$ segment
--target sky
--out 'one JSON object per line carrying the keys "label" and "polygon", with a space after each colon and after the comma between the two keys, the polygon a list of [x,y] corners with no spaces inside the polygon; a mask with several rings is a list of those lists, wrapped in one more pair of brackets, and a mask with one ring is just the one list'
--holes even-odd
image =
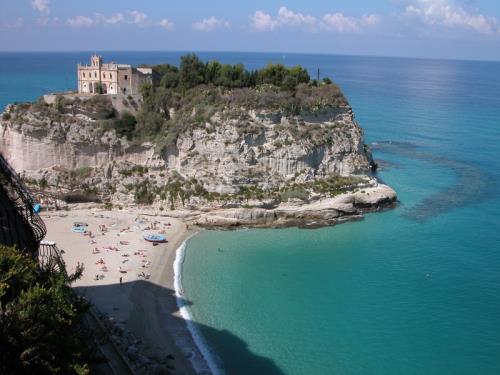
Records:
{"label": "sky", "polygon": [[500,0],[280,0],[213,0],[207,1],[137,0],[0,0],[0,51],[99,51],[122,50],[283,52],[463,59],[484,60],[500,60]]}

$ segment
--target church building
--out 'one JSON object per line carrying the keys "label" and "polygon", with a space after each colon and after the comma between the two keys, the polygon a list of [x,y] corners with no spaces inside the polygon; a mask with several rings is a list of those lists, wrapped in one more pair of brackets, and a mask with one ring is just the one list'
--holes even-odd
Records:
{"label": "church building", "polygon": [[152,68],[135,68],[130,65],[113,63],[103,63],[102,56],[94,55],[91,58],[91,65],[86,65],[78,64],[77,70],[78,78],[78,93],[101,94],[118,94],[131,95],[140,93],[140,89],[144,84],[152,82]]}

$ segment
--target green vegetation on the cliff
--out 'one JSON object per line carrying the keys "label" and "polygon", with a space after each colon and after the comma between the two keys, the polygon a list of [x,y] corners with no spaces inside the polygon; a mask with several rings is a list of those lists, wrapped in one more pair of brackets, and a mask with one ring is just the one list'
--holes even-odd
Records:
{"label": "green vegetation on the cliff", "polygon": [[333,197],[342,193],[363,188],[367,182],[365,178],[354,176],[334,176],[324,179],[319,179],[302,183],[292,183],[281,188],[264,190],[256,185],[241,186],[239,192],[232,194],[223,194],[215,192],[210,192],[205,189],[201,181],[194,178],[186,179],[175,171],[166,182],[154,180],[144,176],[144,168],[135,168],[119,171],[124,176],[139,176],[143,178],[138,183],[125,186],[126,190],[133,193],[135,203],[149,205],[155,201],[157,196],[163,201],[168,202],[169,208],[173,209],[176,201],[180,202],[183,206],[193,197],[201,198],[209,202],[214,201],[243,203],[252,199],[269,199],[274,200],[276,204],[286,202],[290,199],[299,199],[305,202],[309,201],[311,194],[320,194],[324,196]]}
{"label": "green vegetation on the cliff", "polygon": [[[315,112],[328,107],[339,107],[347,105],[347,101],[339,88],[328,79],[321,81],[311,80],[307,71],[300,66],[289,67],[279,64],[270,64],[259,70],[249,71],[241,64],[222,64],[217,61],[203,62],[194,53],[182,57],[179,67],[167,64],[154,65],[155,83],[146,85],[142,89],[143,101],[135,117],[129,112],[124,112],[106,121],[106,111],[100,110],[103,115],[103,125],[105,129],[115,128],[119,136],[124,136],[128,139],[140,141],[151,140],[160,148],[173,143],[181,132],[191,130],[197,127],[205,127],[207,123],[211,123],[213,115],[218,112],[232,118],[239,118],[243,109],[252,109],[268,111],[278,111],[286,115],[297,115],[304,111]],[[127,107],[132,107],[127,99],[123,104]]]}
{"label": "green vegetation on the cliff", "polygon": [[87,310],[87,304],[71,289],[70,284],[81,276],[82,268],[78,268],[75,274],[67,276],[63,263],[55,263],[43,268],[33,259],[12,248],[0,246],[0,374],[89,374],[85,359],[89,353],[89,342],[81,323],[82,315]]}
{"label": "green vegetation on the cliff", "polygon": [[287,115],[298,114],[303,111],[315,112],[325,107],[334,107],[345,106],[347,102],[339,87],[327,80],[320,82],[311,79],[306,70],[300,66],[290,68],[280,64],[269,64],[263,70],[247,71],[242,64],[230,65],[212,61],[204,63],[195,55],[186,55],[181,58],[180,68],[169,64],[153,66],[159,77],[156,84],[143,86],[143,104],[137,116],[137,122],[132,137],[155,139],[157,144],[161,146],[174,142],[178,134],[198,126],[202,127],[211,122],[212,116],[217,112],[221,112],[230,117],[239,118],[242,108],[270,111],[279,111]]}

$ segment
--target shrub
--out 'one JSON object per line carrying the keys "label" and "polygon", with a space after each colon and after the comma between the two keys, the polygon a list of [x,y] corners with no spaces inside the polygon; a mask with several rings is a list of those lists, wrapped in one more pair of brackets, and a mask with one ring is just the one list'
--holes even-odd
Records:
{"label": "shrub", "polygon": [[66,101],[63,95],[56,95],[56,97],[54,101],[54,107],[59,113],[63,113],[65,105],[66,105]]}
{"label": "shrub", "polygon": [[136,128],[137,121],[135,117],[128,111],[123,111],[119,119],[114,120],[114,128],[116,132],[119,137],[125,137],[129,140],[133,139],[134,132]]}
{"label": "shrub", "polygon": [[148,180],[145,180],[136,185],[135,190],[134,196],[135,202],[139,204],[150,205],[153,203],[156,196],[156,192],[155,192],[153,187],[150,184]]}
{"label": "shrub", "polygon": [[81,167],[70,171],[70,176],[71,178],[80,180],[85,179],[90,177],[92,173],[92,167]]}
{"label": "shrub", "polygon": [[303,188],[297,188],[299,187],[295,188],[288,189],[280,193],[280,199],[282,202],[286,202],[291,199],[299,199],[304,201],[308,201],[309,194],[307,190]]}
{"label": "shrub", "polygon": [[11,119],[11,117],[10,113],[4,112],[2,115],[2,119],[5,121],[7,121]]}
{"label": "shrub", "polygon": [[89,334],[82,324],[83,313],[87,310],[88,306],[84,300],[76,295],[70,284],[79,278],[84,270],[79,264],[74,275],[67,275],[64,263],[56,260],[42,269],[33,258],[22,255],[16,249],[0,246],[0,373],[7,374],[89,374],[86,363],[92,346]]}

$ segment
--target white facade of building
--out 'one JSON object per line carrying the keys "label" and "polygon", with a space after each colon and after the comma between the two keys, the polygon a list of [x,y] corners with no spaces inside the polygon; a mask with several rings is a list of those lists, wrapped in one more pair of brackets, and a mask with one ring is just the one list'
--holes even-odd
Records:
{"label": "white facade of building", "polygon": [[101,56],[93,55],[91,58],[91,65],[85,65],[78,64],[77,70],[78,78],[78,93],[99,94],[119,94],[130,95],[140,93],[140,89],[144,84],[152,82],[152,68],[134,68],[130,65],[111,63],[107,63],[103,64]]}

